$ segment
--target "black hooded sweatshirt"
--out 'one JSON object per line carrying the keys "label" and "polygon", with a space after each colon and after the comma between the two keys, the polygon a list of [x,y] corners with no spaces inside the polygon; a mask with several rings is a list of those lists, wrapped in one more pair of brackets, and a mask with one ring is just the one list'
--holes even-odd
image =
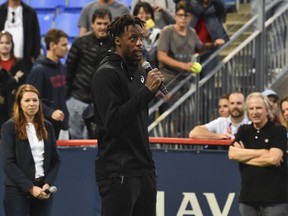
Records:
{"label": "black hooded sweatshirt", "polygon": [[142,68],[138,66],[125,64],[120,56],[116,54],[111,54],[104,58],[94,76],[92,83],[92,91],[96,123],[99,128],[98,147],[98,154],[96,160],[96,179],[99,180],[107,178],[116,177],[123,178],[141,176],[154,172],[155,168],[150,148],[148,131],[147,127],[148,111],[148,103],[154,98],[155,94],[148,89],[145,85],[146,74]]}

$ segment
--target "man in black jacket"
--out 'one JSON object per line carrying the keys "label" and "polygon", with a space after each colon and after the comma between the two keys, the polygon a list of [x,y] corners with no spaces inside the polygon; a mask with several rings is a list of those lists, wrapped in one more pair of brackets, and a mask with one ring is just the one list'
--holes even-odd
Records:
{"label": "man in black jacket", "polygon": [[107,30],[114,40],[115,46],[115,52],[104,58],[99,68],[94,75],[92,83],[92,90],[95,116],[97,125],[99,129],[98,142],[98,154],[96,160],[96,178],[102,200],[102,216],[109,216],[113,215],[124,216],[156,216],[156,181],[155,168],[150,147],[147,127],[148,111],[148,105],[150,101],[154,99],[156,93],[159,88],[160,84],[164,81],[164,77],[158,69],[154,69],[148,72],[147,77],[145,72],[139,65],[142,58],[142,51],[143,25],[146,23],[135,17],[127,14],[117,18],[108,26]]}
{"label": "man in black jacket", "polygon": [[37,16],[35,10],[20,0],[8,0],[0,6],[0,30],[5,30],[9,32],[13,35],[13,39],[15,44],[15,56],[18,57],[23,58],[26,68],[28,74],[35,59],[39,56],[41,47],[41,42],[40,29]]}
{"label": "man in black jacket", "polygon": [[66,84],[68,97],[67,104],[69,115],[69,130],[72,139],[79,139],[88,138],[88,136],[83,117],[83,112],[92,103],[91,92],[91,84],[93,76],[103,58],[107,55],[107,51],[112,48],[112,42],[111,37],[108,36],[106,29],[112,18],[110,11],[108,9],[100,8],[95,11],[91,23],[93,30],[85,35],[76,39],[72,45],[66,63],[67,72],[66,77]]}

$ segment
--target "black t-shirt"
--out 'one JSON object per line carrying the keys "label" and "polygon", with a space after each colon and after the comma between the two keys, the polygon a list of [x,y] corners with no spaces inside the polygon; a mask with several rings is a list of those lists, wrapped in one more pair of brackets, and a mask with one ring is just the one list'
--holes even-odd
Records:
{"label": "black t-shirt", "polygon": [[286,130],[283,126],[269,121],[264,127],[259,130],[254,128],[253,124],[245,125],[241,126],[236,134],[235,141],[242,141],[247,149],[265,149],[278,148],[283,151],[283,161],[280,166],[274,166],[262,167],[247,165],[243,163],[239,163],[239,165],[241,176],[241,188],[239,202],[248,203],[282,203],[287,202],[287,165],[286,161],[287,157],[286,152],[287,141]]}

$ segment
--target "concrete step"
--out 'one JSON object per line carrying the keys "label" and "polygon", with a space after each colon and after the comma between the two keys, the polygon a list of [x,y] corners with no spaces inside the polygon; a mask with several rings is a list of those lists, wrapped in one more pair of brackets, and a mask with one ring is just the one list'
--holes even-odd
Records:
{"label": "concrete step", "polygon": [[240,4],[239,7],[238,13],[251,13],[251,4],[249,3],[243,3],[245,4]]}

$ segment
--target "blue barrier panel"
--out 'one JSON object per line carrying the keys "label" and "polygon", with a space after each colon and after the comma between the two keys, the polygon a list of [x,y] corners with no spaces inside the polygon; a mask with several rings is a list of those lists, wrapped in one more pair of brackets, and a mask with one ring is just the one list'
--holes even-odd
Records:
{"label": "blue barrier panel", "polygon": [[[163,150],[152,150],[157,168],[158,178],[157,182],[158,188],[157,216],[185,216],[189,215],[204,216],[216,215],[219,216],[239,216],[237,201],[240,183],[239,171],[237,163],[228,160],[227,151],[220,152],[171,150],[167,151]],[[61,167],[56,185],[58,189],[57,193],[55,194],[53,216],[99,216],[100,208],[100,197],[95,183],[94,168],[94,162],[97,151],[97,148],[87,148],[74,147],[70,148],[59,148],[61,159]],[[3,184],[1,184],[0,191],[0,215],[4,215],[3,210]],[[3,183],[3,173],[1,168],[0,175],[0,179]]]}

